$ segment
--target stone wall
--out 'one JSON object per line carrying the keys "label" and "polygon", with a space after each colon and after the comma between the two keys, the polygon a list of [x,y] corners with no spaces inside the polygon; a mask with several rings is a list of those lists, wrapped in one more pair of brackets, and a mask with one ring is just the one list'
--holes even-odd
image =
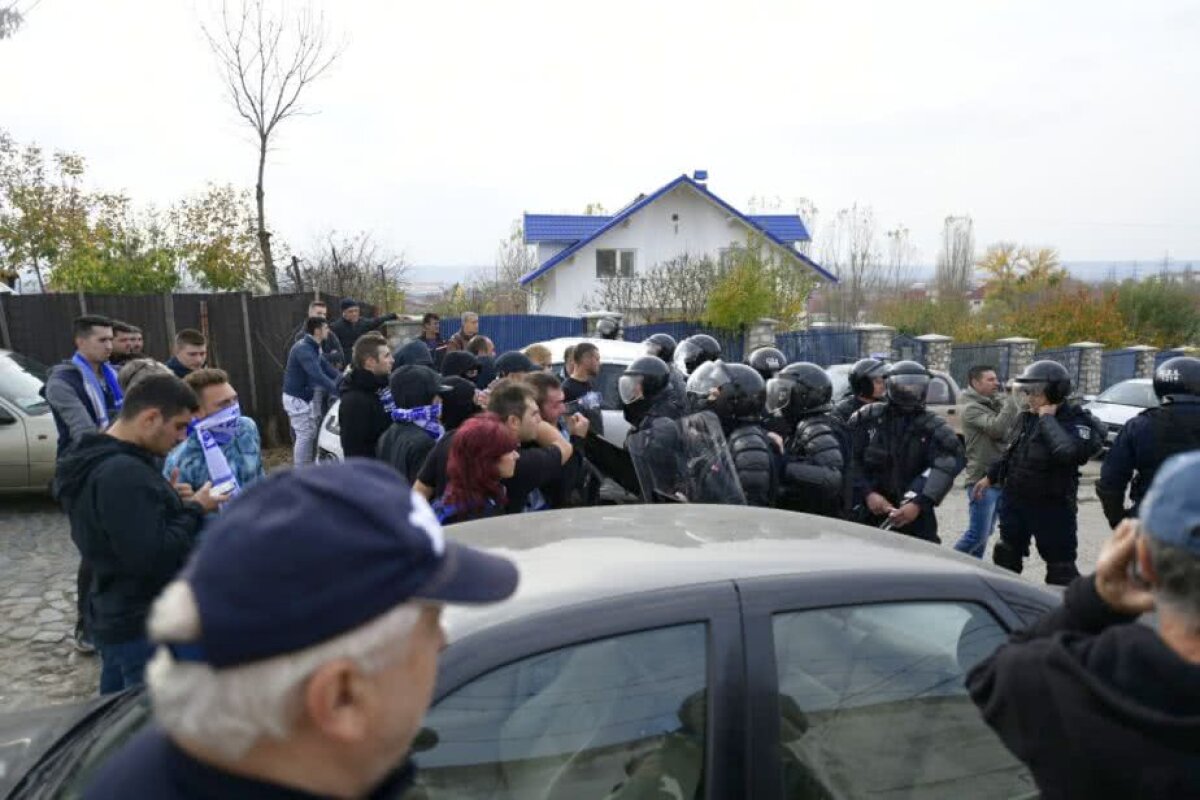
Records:
{"label": "stone wall", "polygon": [[1146,345],[1135,345],[1128,348],[1128,349],[1137,353],[1136,360],[1135,377],[1149,379],[1153,378],[1156,356],[1159,350],[1155,347]]}
{"label": "stone wall", "polygon": [[864,324],[855,326],[854,330],[858,333],[858,344],[859,358],[867,358],[876,353],[884,353],[890,355],[892,348],[892,340],[896,334],[895,328],[889,326],[876,324]]}
{"label": "stone wall", "polygon": [[1081,395],[1092,395],[1097,394],[1101,391],[1103,375],[1102,360],[1103,345],[1095,342],[1077,342],[1068,346],[1080,350],[1080,384],[1075,393]]}
{"label": "stone wall", "polygon": [[777,347],[776,334],[777,320],[766,318],[762,318],[748,327],[745,334],[745,353],[747,357],[756,349],[763,347]]}
{"label": "stone wall", "polygon": [[928,369],[948,373],[950,369],[953,341],[953,337],[933,333],[915,337],[923,343],[923,356],[924,366]]}
{"label": "stone wall", "polygon": [[998,344],[1005,345],[1008,350],[1007,374],[1009,379],[1014,379],[1018,376],[1032,363],[1037,347],[1037,340],[1023,337],[1011,337],[998,340]]}

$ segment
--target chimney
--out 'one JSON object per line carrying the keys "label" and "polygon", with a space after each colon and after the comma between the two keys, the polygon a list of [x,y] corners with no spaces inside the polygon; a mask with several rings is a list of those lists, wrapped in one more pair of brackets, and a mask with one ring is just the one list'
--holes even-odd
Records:
{"label": "chimney", "polygon": [[695,182],[703,184],[708,180],[709,176],[707,170],[701,170],[697,169],[699,170],[695,170],[692,177]]}

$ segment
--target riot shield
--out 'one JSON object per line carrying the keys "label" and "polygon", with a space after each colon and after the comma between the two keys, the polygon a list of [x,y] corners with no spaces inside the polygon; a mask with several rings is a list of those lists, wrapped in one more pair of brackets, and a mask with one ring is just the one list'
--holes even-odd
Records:
{"label": "riot shield", "polygon": [[675,420],[658,418],[646,429],[628,437],[627,445],[645,502],[679,502],[745,505],[746,501],[719,421],[715,414],[705,411]]}

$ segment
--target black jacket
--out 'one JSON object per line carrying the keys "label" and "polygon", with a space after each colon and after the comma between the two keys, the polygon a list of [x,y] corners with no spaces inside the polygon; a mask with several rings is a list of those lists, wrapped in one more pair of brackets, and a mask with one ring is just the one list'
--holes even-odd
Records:
{"label": "black jacket", "polygon": [[764,507],[774,507],[778,491],[778,475],[775,462],[775,450],[762,425],[744,422],[736,424],[727,436],[727,442],[739,480],[748,505]]}
{"label": "black jacket", "polygon": [[1013,753],[1030,768],[1044,800],[1064,798],[1200,798],[1200,666],[1187,662],[1164,643],[1155,631],[1111,610],[1097,594],[1093,576],[1082,576],[1065,589],[1064,603],[1030,628],[1017,634],[969,673],[966,686],[984,718]]}
{"label": "black jacket", "polygon": [[927,510],[939,504],[953,486],[953,481],[965,464],[963,446],[943,419],[928,411],[905,412],[884,401],[865,406],[852,416],[847,426],[851,440],[856,499],[861,499],[873,491],[881,494],[895,506],[901,505],[906,494],[911,491],[916,495],[916,501]]}
{"label": "black jacket", "polygon": [[781,482],[781,506],[790,510],[840,517],[846,510],[844,495],[847,488],[849,472],[846,468],[845,459],[846,449],[835,426],[841,424],[823,413],[801,419],[787,443]]}
{"label": "black jacket", "polygon": [[387,322],[397,319],[397,315],[392,313],[373,318],[360,318],[357,322],[352,323],[342,317],[331,323],[330,330],[338,339],[342,347],[343,353],[351,353],[355,342],[364,334],[380,327]]}
{"label": "black jacket", "polygon": [[419,365],[434,368],[434,360],[429,349],[422,340],[414,340],[406,343],[397,349],[394,353],[394,369],[408,365]]}
{"label": "black jacket", "polygon": [[197,504],[182,501],[162,474],[152,453],[104,434],[87,434],[58,462],[54,491],[69,516],[72,536],[83,558],[92,566],[90,601],[94,639],[101,644],[119,643],[146,637],[146,617],[155,598],[182,568],[195,543],[205,514]]}
{"label": "black jacket", "polygon": [[1061,405],[1053,416],[1040,416],[1030,411],[1022,412],[1018,419],[1015,438],[1000,460],[989,468],[987,475],[993,484],[1003,485],[1005,497],[1030,503],[1076,502],[1080,474],[1078,468],[1100,451],[1106,432],[1102,424],[1078,404],[1069,402]]}
{"label": "black jacket", "polygon": [[410,422],[392,422],[379,439],[374,455],[381,460],[386,462],[403,475],[410,484],[415,482],[427,457],[438,442],[423,429]]}
{"label": "black jacket", "polygon": [[[1147,409],[1124,425],[1104,460],[1096,489],[1108,522],[1114,527],[1126,516],[1137,516],[1141,502],[1161,464],[1171,455],[1200,448],[1200,401],[1175,401],[1156,408]],[[1125,509],[1126,486],[1133,506]]]}
{"label": "black jacket", "polygon": [[831,413],[835,417],[844,423],[848,421],[854,414],[869,403],[863,401],[855,395],[851,394],[844,397],[836,403]]}
{"label": "black jacket", "polygon": [[177,377],[181,379],[185,378],[193,371],[185,366],[178,360],[176,356],[171,356],[164,365],[171,370]]}
{"label": "black jacket", "polygon": [[377,442],[392,423],[381,401],[380,392],[388,387],[388,376],[378,376],[364,369],[355,368],[347,376],[343,385],[339,410],[340,436],[344,458],[359,457],[375,458]]}

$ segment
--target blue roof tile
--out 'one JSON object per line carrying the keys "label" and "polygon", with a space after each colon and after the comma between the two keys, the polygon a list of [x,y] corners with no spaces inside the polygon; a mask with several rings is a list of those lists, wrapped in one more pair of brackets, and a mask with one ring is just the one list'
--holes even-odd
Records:
{"label": "blue roof tile", "polygon": [[532,214],[526,213],[524,217],[524,234],[526,244],[532,244],[542,242],[571,243],[590,237],[610,220],[609,216],[587,215],[566,215]]}
{"label": "blue roof tile", "polygon": [[810,235],[800,217],[796,215],[748,215],[748,219],[760,228],[771,234],[776,238],[785,242],[801,242],[810,240]]}

